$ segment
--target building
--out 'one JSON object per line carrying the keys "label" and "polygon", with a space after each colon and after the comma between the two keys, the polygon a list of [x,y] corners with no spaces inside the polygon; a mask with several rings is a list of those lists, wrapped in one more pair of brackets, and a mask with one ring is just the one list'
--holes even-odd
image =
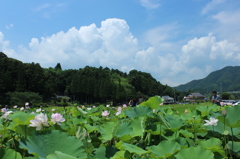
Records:
{"label": "building", "polygon": [[174,103],[174,98],[173,98],[169,96],[162,96],[163,101],[164,99],[163,103],[166,104],[170,104]]}
{"label": "building", "polygon": [[188,96],[183,98],[184,101],[190,101],[201,100],[205,100],[206,97],[199,93],[190,93]]}

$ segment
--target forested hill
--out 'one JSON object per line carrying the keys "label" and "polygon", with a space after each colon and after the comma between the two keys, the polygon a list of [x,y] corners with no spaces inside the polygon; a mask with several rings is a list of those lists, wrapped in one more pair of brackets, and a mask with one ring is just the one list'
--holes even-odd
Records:
{"label": "forested hill", "polygon": [[210,91],[215,90],[219,92],[238,91],[240,90],[240,66],[228,66],[220,70],[215,71],[211,73],[206,77],[202,79],[198,80],[194,80],[186,84],[185,84],[175,87],[178,91],[190,91],[188,90],[199,92],[204,94],[207,93],[212,92]]}
{"label": "forested hill", "polygon": [[172,88],[166,85],[163,85],[155,79],[148,73],[135,70],[130,71],[128,74],[115,69],[104,68],[100,67],[98,68],[87,66],[84,68],[77,69],[62,70],[61,65],[58,63],[55,68],[43,68],[37,63],[24,63],[18,60],[7,57],[4,53],[0,52],[0,102],[5,101],[6,104],[9,100],[9,93],[18,92],[33,92],[38,93],[45,99],[53,97],[54,95],[69,96],[72,100],[81,102],[82,103],[87,103],[104,102],[107,100],[113,100],[117,102],[124,102],[134,98],[137,99],[141,97],[147,98],[150,96],[161,95],[168,95],[173,96],[174,92]]}

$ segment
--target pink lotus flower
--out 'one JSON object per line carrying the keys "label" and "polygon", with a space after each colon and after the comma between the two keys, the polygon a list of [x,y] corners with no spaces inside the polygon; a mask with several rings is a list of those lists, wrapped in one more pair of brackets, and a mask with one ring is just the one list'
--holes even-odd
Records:
{"label": "pink lotus flower", "polygon": [[108,116],[110,113],[106,110],[102,112],[102,116]]}
{"label": "pink lotus flower", "polygon": [[6,108],[2,108],[1,111],[2,112],[7,112],[7,109]]}
{"label": "pink lotus flower", "polygon": [[85,108],[84,104],[83,106],[82,104],[82,108]]}
{"label": "pink lotus flower", "polygon": [[49,126],[48,119],[47,115],[45,114],[39,113],[41,114],[36,115],[34,119],[29,121],[32,123],[28,125],[32,127],[36,127],[36,130],[40,130],[43,129],[43,126]]}
{"label": "pink lotus flower", "polygon": [[3,118],[5,118],[6,119],[9,114],[13,112],[12,111],[8,111],[4,113]]}
{"label": "pink lotus flower", "polygon": [[93,106],[94,109],[96,106]]}
{"label": "pink lotus flower", "polygon": [[122,107],[118,107],[117,110],[118,111],[122,111]]}
{"label": "pink lotus flower", "polygon": [[52,119],[50,120],[55,124],[56,122],[59,126],[60,125],[62,124],[59,122],[64,122],[65,120],[60,113],[53,113],[51,116]]}
{"label": "pink lotus flower", "polygon": [[127,105],[125,104],[123,104],[123,107],[127,107]]}

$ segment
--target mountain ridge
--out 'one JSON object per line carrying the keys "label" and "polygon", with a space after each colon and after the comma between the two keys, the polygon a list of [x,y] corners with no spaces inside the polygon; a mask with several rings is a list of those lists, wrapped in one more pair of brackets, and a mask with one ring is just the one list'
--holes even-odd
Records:
{"label": "mountain ridge", "polygon": [[219,92],[238,91],[240,90],[240,66],[227,66],[223,68],[222,69],[211,72],[209,75],[202,79],[197,80],[193,80],[185,84],[182,84],[173,88],[177,89],[175,90],[182,91],[190,91],[188,90],[199,92],[205,94],[215,90]]}

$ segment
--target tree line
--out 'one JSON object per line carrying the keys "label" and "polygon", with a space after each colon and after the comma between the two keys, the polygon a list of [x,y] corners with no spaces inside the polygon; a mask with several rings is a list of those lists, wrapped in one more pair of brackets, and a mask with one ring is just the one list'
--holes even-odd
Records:
{"label": "tree line", "polygon": [[[104,68],[100,66],[99,68],[87,66],[79,69],[74,69],[62,70],[60,62],[57,64],[55,68],[43,68],[37,63],[24,63],[18,60],[9,57],[1,51],[0,53],[0,102],[6,104],[10,102],[11,94],[19,92],[32,92],[37,93],[41,96],[43,100],[48,100],[58,96],[66,96],[70,97],[71,101],[75,101],[81,103],[87,103],[91,104],[96,103],[104,103],[107,101],[112,101],[120,103],[126,102],[132,99],[136,99],[141,98],[146,99],[151,96],[159,95],[180,96],[182,92],[174,91],[170,86],[162,84],[151,76],[151,74],[135,70],[131,70],[128,74],[117,69],[109,69],[108,67]],[[183,97],[186,94],[182,94]]]}

